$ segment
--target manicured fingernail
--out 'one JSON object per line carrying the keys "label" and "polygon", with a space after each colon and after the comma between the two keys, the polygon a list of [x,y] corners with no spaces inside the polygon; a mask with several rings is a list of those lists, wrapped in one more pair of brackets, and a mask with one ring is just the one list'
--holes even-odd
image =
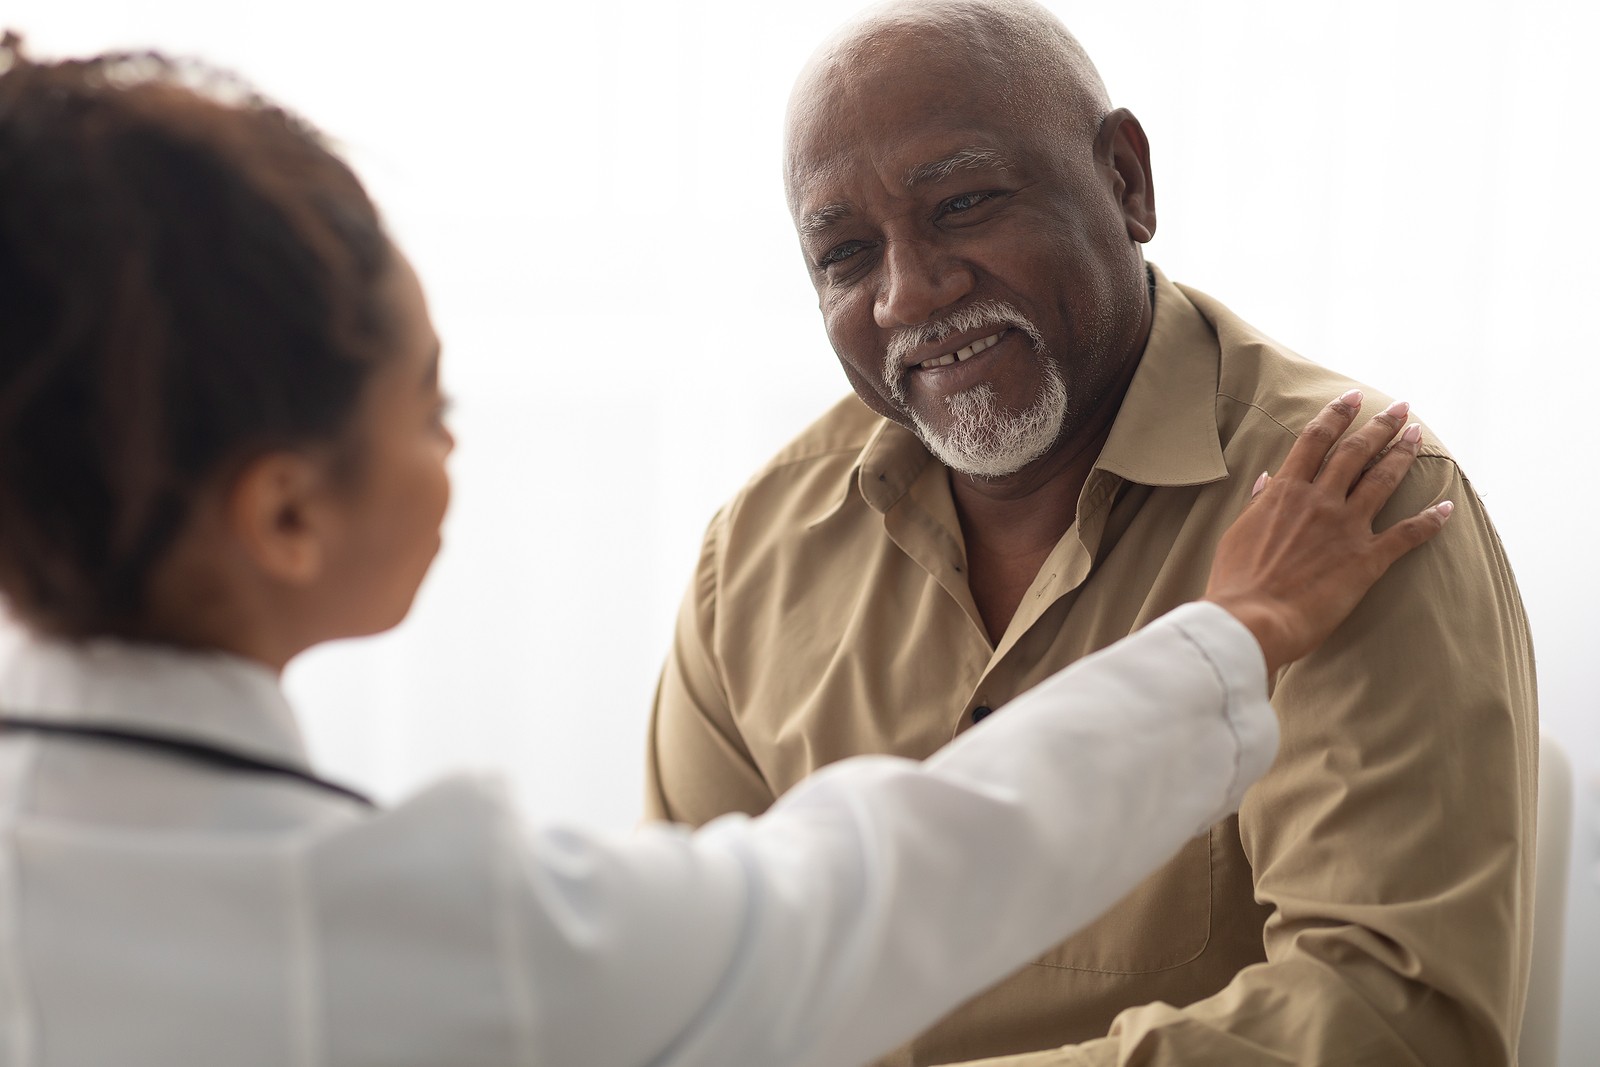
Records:
{"label": "manicured fingernail", "polygon": [[1362,391],[1358,389],[1352,389],[1339,397],[1339,402],[1353,409],[1359,409],[1364,399],[1364,395]]}
{"label": "manicured fingernail", "polygon": [[1422,434],[1422,429],[1420,424],[1412,423],[1405,428],[1401,435],[1402,441],[1410,444],[1415,445],[1420,441]]}
{"label": "manicured fingernail", "polygon": [[1403,420],[1409,412],[1410,408],[1409,402],[1402,400],[1397,400],[1387,407],[1384,413],[1398,420]]}
{"label": "manicured fingernail", "polygon": [[1269,480],[1269,472],[1263,471],[1257,478],[1251,491],[1251,498],[1253,499],[1262,492]]}
{"label": "manicured fingernail", "polygon": [[1455,506],[1453,502],[1449,500],[1445,500],[1434,506],[1434,510],[1444,518],[1448,518],[1454,510]]}

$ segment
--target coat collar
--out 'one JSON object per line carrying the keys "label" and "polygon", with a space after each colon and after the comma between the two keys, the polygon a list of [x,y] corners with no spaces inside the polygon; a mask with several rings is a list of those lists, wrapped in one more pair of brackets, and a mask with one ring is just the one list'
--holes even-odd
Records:
{"label": "coat collar", "polygon": [[0,711],[66,723],[83,722],[166,733],[310,771],[304,739],[275,674],[267,667],[232,655],[108,639],[70,642],[37,637],[0,615]]}

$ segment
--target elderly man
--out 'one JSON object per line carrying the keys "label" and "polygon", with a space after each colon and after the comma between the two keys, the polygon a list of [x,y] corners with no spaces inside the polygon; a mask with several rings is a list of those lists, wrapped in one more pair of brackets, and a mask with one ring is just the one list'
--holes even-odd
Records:
{"label": "elderly man", "polygon": [[[1200,593],[1215,543],[1263,470],[1275,467],[1321,400],[1355,384],[1281,349],[1205,294],[1174,284],[1142,258],[1157,223],[1147,139],[1135,117],[1111,106],[1093,65],[1053,16],[1028,3],[939,0],[878,8],[823,47],[800,78],[791,101],[785,159],[788,199],[829,338],[855,391],[770,462],[712,521],[661,683],[652,727],[649,795],[654,814],[698,824],[727,811],[758,812],[817,767],[862,751],[925,756],[1037,680]],[[1460,506],[1433,550],[1403,559],[1321,651],[1281,673],[1273,696],[1284,726],[1281,755],[1236,816],[1212,827],[1092,927],[962,1008],[885,1063],[922,1065],[1004,1055],[1006,1064],[1507,1064],[1519,1026],[1529,946],[1536,723],[1531,647],[1514,580],[1487,516],[1451,456],[1429,441],[1379,526],[1448,495]],[[1002,926],[1008,917],[973,899],[970,922]]]}

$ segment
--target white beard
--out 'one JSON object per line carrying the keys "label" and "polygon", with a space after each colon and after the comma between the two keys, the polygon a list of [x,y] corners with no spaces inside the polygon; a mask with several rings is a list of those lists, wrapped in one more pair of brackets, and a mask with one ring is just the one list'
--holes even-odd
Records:
{"label": "white beard", "polygon": [[[1045,453],[1056,442],[1064,425],[1068,401],[1067,388],[1057,365],[1046,357],[1041,333],[1019,310],[1004,302],[988,301],[964,308],[942,321],[903,331],[891,339],[885,359],[884,380],[892,399],[906,412],[923,444],[945,465],[970,477],[995,478],[1012,474]],[[937,341],[955,332],[981,329],[990,326],[1018,328],[1029,336],[1043,372],[1041,391],[1033,404],[1019,413],[1000,409],[992,388],[986,383],[947,398],[946,403],[952,419],[948,427],[939,431],[908,406],[900,381],[902,360],[920,345]]]}
{"label": "white beard", "polygon": [[1041,391],[1032,405],[1020,412],[1003,411],[997,404],[993,389],[987,383],[951,396],[946,401],[952,419],[942,431],[930,425],[914,410],[909,413],[919,437],[934,456],[951,469],[976,478],[996,478],[1014,473],[1044,454],[1059,439],[1067,409],[1067,389],[1056,364],[1042,360],[1043,378]]}

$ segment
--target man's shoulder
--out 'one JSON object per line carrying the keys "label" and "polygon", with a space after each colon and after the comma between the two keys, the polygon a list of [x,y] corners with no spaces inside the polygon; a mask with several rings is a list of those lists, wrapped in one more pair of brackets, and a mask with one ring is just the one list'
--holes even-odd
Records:
{"label": "man's shoulder", "polygon": [[[860,535],[859,523],[850,520],[871,513],[856,490],[856,468],[863,453],[887,423],[851,394],[840,400],[769,458],[720,509],[707,532],[702,562],[711,563],[727,578],[732,573],[750,571],[764,575],[762,581],[778,581],[777,573],[796,551],[817,550],[821,544],[836,545],[848,527]],[[812,536],[819,527],[826,527],[827,536]]]}
{"label": "man's shoulder", "polygon": [[[1219,429],[1226,440],[1237,435],[1285,442],[1285,447],[1328,402],[1353,388],[1364,392],[1363,415],[1357,426],[1389,405],[1396,398],[1383,390],[1302,355],[1250,324],[1220,301],[1199,290],[1180,284],[1178,288],[1215,332],[1220,353],[1217,388]],[[1435,435],[1427,431],[1422,455],[1454,461]]]}
{"label": "man's shoulder", "polygon": [[847,470],[883,423],[883,419],[871,411],[853,392],[843,397],[785,445],[755,472],[749,484],[754,484],[796,466],[835,465],[842,462]]}
{"label": "man's shoulder", "polygon": [[857,459],[885,422],[852,394],[842,398],[767,460],[752,475],[723,510],[733,516],[755,509],[767,523],[776,520],[786,511],[800,516],[838,503],[848,489]]}

